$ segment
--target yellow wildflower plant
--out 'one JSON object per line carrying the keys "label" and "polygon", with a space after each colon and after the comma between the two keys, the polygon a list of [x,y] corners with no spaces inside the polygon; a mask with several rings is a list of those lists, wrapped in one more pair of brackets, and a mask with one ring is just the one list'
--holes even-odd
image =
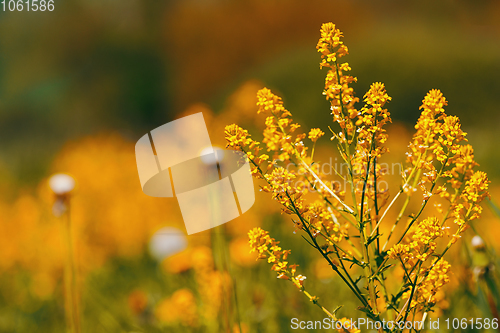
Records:
{"label": "yellow wildflower plant", "polygon": [[[401,186],[394,192],[380,186],[387,171],[380,162],[389,151],[387,147],[388,134],[385,128],[391,121],[391,116],[386,107],[391,100],[383,83],[373,83],[363,98],[361,107],[351,85],[358,79],[346,74],[352,70],[349,64],[340,60],[348,54],[348,47],[342,42],[343,34],[333,23],[322,24],[317,50],[321,55],[320,68],[327,68],[323,94],[329,102],[333,123],[329,128],[346,170],[336,170],[336,175],[327,174],[320,166],[322,162],[314,159],[314,147],[324,134],[322,129],[316,127],[304,133],[283,104],[282,99],[267,88],[257,91],[258,113],[265,116],[262,143],[254,140],[247,131],[235,124],[226,126],[225,133],[227,147],[245,152],[252,166],[252,174],[260,180],[262,189],[281,205],[282,213],[290,216],[292,230],[303,237],[342,280],[359,302],[359,309],[374,321],[392,320],[396,322],[423,319],[445,295],[442,289],[449,281],[450,265],[443,257],[475,219],[479,218],[482,212],[481,203],[488,195],[489,182],[486,173],[475,170],[474,152],[467,140],[458,117],[447,115],[444,108],[449,104],[440,90],[433,89],[424,98],[420,107],[421,113],[406,152],[405,164],[401,169]],[[290,265],[288,261],[291,251],[282,249],[277,241],[261,228],[254,228],[249,233],[251,252],[255,252],[258,259],[266,260],[280,279],[289,280],[335,321],[335,312],[331,313],[318,303],[318,298],[306,292],[305,277],[296,274],[297,265]],[[404,272],[388,279],[393,271]],[[353,327],[347,331],[360,332]],[[430,211],[432,205],[438,209]]]}

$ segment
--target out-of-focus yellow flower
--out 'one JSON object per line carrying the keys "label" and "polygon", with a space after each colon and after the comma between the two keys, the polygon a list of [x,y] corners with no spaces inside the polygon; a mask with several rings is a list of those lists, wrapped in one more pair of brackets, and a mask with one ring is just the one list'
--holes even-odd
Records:
{"label": "out-of-focus yellow flower", "polygon": [[188,270],[192,268],[192,254],[191,250],[187,249],[183,251],[175,254],[164,259],[161,264],[164,270],[169,273],[174,274],[178,274]]}
{"label": "out-of-focus yellow flower", "polygon": [[248,241],[246,237],[240,237],[231,241],[229,245],[229,249],[231,258],[233,262],[241,266],[249,267],[256,264],[255,256],[248,251]]}
{"label": "out-of-focus yellow flower", "polygon": [[200,246],[193,249],[192,256],[192,262],[196,281],[202,302],[201,313],[206,321],[212,321],[217,319],[223,300],[223,290],[228,291],[229,279],[228,275],[215,270],[211,249],[204,246]]}
{"label": "out-of-focus yellow flower", "polygon": [[156,306],[155,313],[157,319],[161,322],[168,324],[175,323],[177,322],[187,326],[196,326],[198,323],[198,317],[195,298],[192,292],[188,289],[184,288],[176,291],[171,297],[163,300]]}

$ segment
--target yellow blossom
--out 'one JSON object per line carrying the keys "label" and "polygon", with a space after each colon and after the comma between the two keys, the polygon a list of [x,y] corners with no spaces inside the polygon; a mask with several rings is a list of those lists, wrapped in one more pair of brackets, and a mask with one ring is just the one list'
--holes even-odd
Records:
{"label": "yellow blossom", "polygon": [[315,142],[321,137],[326,133],[322,132],[319,128],[314,128],[312,129],[311,129],[308,135],[308,138],[313,142]]}
{"label": "yellow blossom", "polygon": [[[450,271],[451,266],[448,262],[441,258],[433,267],[428,273],[426,277],[418,286],[414,296],[412,300],[411,309],[419,304],[425,305],[427,304],[434,305],[439,299],[436,297],[443,286],[449,282],[450,280],[447,273]],[[408,298],[411,293],[410,291],[406,291],[402,298]]]}
{"label": "yellow blossom", "polygon": [[282,248],[278,246],[279,242],[269,236],[269,233],[259,227],[249,230],[248,234],[249,238],[250,252],[257,252],[257,259],[267,259],[268,263],[274,263],[271,269],[277,273],[277,278],[281,279],[290,280],[300,289],[302,288],[304,281],[306,277],[302,275],[295,276],[297,264],[295,264],[288,266],[288,262],[286,260],[291,251],[289,250],[282,250]]}
{"label": "yellow blossom", "polygon": [[235,124],[230,125],[226,126],[225,131],[225,136],[227,144],[225,148],[239,148],[239,147],[243,148],[252,143],[253,141],[248,133],[248,131],[243,129]]}
{"label": "yellow blossom", "polygon": [[187,289],[179,289],[171,297],[160,301],[155,310],[155,315],[160,322],[167,323],[172,323],[179,322],[187,326],[196,326],[198,322],[198,318],[195,299],[193,293]]}

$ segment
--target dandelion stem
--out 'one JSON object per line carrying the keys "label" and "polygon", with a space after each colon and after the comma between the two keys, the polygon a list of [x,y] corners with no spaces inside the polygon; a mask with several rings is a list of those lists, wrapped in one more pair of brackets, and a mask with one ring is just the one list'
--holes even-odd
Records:
{"label": "dandelion stem", "polygon": [[77,274],[74,256],[74,251],[72,237],[72,232],[70,212],[70,199],[66,197],[65,202],[67,208],[65,214],[65,221],[64,225],[67,255],[65,269],[65,287],[66,305],[67,319],[70,333],[80,333],[80,321],[79,302],[78,300],[79,296],[77,282]]}

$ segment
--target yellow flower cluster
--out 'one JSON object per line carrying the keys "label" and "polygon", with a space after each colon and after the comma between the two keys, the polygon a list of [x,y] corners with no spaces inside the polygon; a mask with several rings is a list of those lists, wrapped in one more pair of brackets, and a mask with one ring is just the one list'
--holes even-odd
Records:
{"label": "yellow flower cluster", "polygon": [[217,319],[223,300],[223,291],[228,291],[227,285],[230,285],[229,276],[224,273],[214,269],[214,265],[212,252],[210,248],[202,246],[193,249],[192,262],[196,281],[202,303],[200,312],[201,312],[206,323]]}
{"label": "yellow flower cluster", "polygon": [[[470,178],[474,172],[473,168],[479,164],[474,161],[474,151],[472,145],[461,145],[457,154],[449,161],[454,164],[451,170],[443,173],[443,175],[449,177],[448,183],[451,183],[452,188],[459,189],[463,185],[464,181]],[[449,194],[444,196],[449,197]]]}
{"label": "yellow flower cluster", "polygon": [[339,134],[339,139],[341,142],[352,141],[346,136],[352,136],[354,132],[354,126],[352,120],[360,114],[353,106],[360,100],[354,96],[354,91],[349,85],[357,80],[357,78],[343,74],[351,70],[348,63],[338,64],[337,59],[348,54],[348,49],[341,40],[343,36],[342,32],[332,23],[324,23],[321,28],[321,35],[316,48],[321,54],[322,60],[320,64],[321,68],[325,67],[329,68],[325,81],[325,87],[323,93],[330,102],[333,120],[339,124],[342,130]]}
{"label": "yellow flower cluster", "polygon": [[[441,259],[435,263],[423,281],[418,285],[411,303],[411,309],[419,305],[428,306],[432,306],[440,300],[439,292],[445,284],[449,283],[450,280],[448,274],[452,266],[444,259]],[[412,291],[408,291],[404,293],[403,298],[408,298]],[[420,273],[423,274],[425,270]]]}
{"label": "yellow flower cluster", "polygon": [[265,175],[265,178],[269,185],[262,187],[263,191],[272,193],[272,197],[284,206],[284,211],[289,214],[293,214],[297,209],[300,213],[304,213],[306,210],[300,189],[299,189],[293,184],[297,177],[295,173],[287,170],[286,168],[281,167],[277,167],[272,170],[272,172]]}
{"label": "yellow flower cluster", "polygon": [[322,25],[320,32],[321,36],[318,42],[316,47],[319,53],[320,51],[322,60],[321,66],[330,67],[333,65],[330,63],[335,63],[337,59],[348,54],[348,49],[341,40],[343,34],[333,23],[329,22]]}
{"label": "yellow flower cluster", "polygon": [[436,147],[434,151],[436,155],[436,159],[442,163],[445,163],[446,158],[455,156],[459,153],[461,145],[460,147],[459,142],[466,141],[465,137],[466,133],[461,130],[461,125],[458,117],[454,116],[448,116],[443,119],[443,123],[438,128],[439,133],[438,142],[441,146]]}
{"label": "yellow flower cluster", "polygon": [[[324,198],[329,199],[333,198],[332,194],[342,197],[345,193],[338,191],[334,183],[324,184],[316,188],[318,179],[322,179],[326,176],[313,166],[312,155],[308,156],[306,147],[303,140],[307,137],[314,143],[325,133],[317,128],[311,129],[309,133],[295,133],[300,126],[292,121],[291,114],[284,106],[281,98],[272,93],[268,88],[262,88],[257,93],[257,99],[258,113],[266,115],[263,142],[272,158],[265,154],[258,156],[259,143],[249,138],[248,132],[233,124],[226,127],[225,137],[227,142],[227,147],[240,150],[246,153],[252,163],[254,176],[266,179],[267,185],[262,186],[263,191],[272,193],[273,198],[283,205],[282,211],[288,214],[296,215],[300,218],[294,222],[297,229],[307,227],[310,232],[316,235],[322,230],[328,230],[332,235],[326,235],[330,244],[343,238],[340,224],[332,224],[332,216],[338,215],[337,211],[322,205],[322,212],[318,211],[320,206],[314,207],[315,203],[308,203],[304,197],[312,187]],[[336,198],[331,205],[335,207],[340,204]],[[286,168],[279,166],[278,162],[288,164]],[[262,164],[268,160],[267,168]],[[317,179],[313,178],[313,168]],[[315,210],[308,215],[309,209]],[[313,219],[314,226],[308,220]],[[289,168],[293,164],[297,168]]]}
{"label": "yellow flower cluster", "polygon": [[289,161],[291,156],[299,155],[305,157],[306,148],[302,141],[307,135],[303,133],[297,134],[293,140],[292,134],[301,126],[293,122],[290,112],[284,108],[281,98],[275,95],[268,88],[263,88],[257,92],[258,101],[257,104],[259,108],[258,112],[268,115],[265,121],[266,127],[263,132],[264,137],[263,141],[267,146],[268,151],[274,151],[273,160]]}
{"label": "yellow flower cluster", "polygon": [[[337,220],[333,211],[329,209],[324,200],[317,200],[311,203],[307,203],[303,195],[307,191],[299,186],[294,185],[297,179],[297,174],[282,167],[276,167],[269,173],[264,176],[269,185],[261,187],[263,191],[272,193],[272,198],[283,204],[282,212],[300,217],[295,222],[296,231],[307,228],[311,234],[315,237],[321,233],[321,234],[329,245],[333,246],[334,243],[338,243],[344,239],[347,235],[348,223],[340,224]],[[307,222],[305,226],[303,222]],[[325,231],[325,233],[320,232]]]}
{"label": "yellow flower cluster", "polygon": [[248,131],[243,129],[235,124],[226,126],[225,131],[225,136],[227,143],[226,148],[244,148],[249,145],[256,143],[250,138],[250,134],[248,134]]}
{"label": "yellow flower cluster", "polygon": [[311,129],[308,135],[308,138],[313,142],[315,142],[321,137],[326,133],[322,132],[319,128],[314,128],[312,129]]}
{"label": "yellow flower cluster", "polygon": [[409,146],[410,150],[407,154],[407,162],[417,169],[421,169],[425,171],[432,177],[436,176],[436,171],[432,162],[434,157],[428,152],[439,152],[441,148],[440,141],[434,139],[438,136],[440,131],[440,122],[445,116],[443,107],[447,105],[447,102],[441,91],[433,88],[425,97],[420,108],[422,111],[415,127],[416,131]]}
{"label": "yellow flower cluster", "polygon": [[488,189],[488,184],[490,183],[485,172],[477,171],[471,177],[468,181],[465,188],[463,195],[462,193],[462,198],[469,203],[478,203],[480,202],[489,195],[487,191]]}
{"label": "yellow flower cluster", "polygon": [[[305,133],[297,134],[293,140],[292,134],[301,126],[293,122],[290,112],[284,108],[281,98],[274,94],[267,88],[258,90],[257,99],[258,112],[267,115],[265,122],[266,127],[263,132],[264,136],[263,141],[269,152],[273,152],[272,161],[289,161],[292,156],[300,156],[305,157],[307,149],[302,140],[306,137]],[[266,154],[259,155],[260,149],[260,143],[251,139],[247,131],[236,125],[227,125],[225,129],[226,148],[231,148],[240,150],[246,153],[253,165],[253,174],[257,176],[259,172],[258,169],[262,167],[262,163],[268,161],[270,157]],[[317,141],[323,134],[319,132],[313,130],[311,140]],[[272,167],[274,163],[269,163],[268,168]]]}
{"label": "yellow flower cluster", "polygon": [[236,124],[232,124],[225,127],[226,148],[232,148],[236,150],[239,150],[245,153],[251,162],[251,167],[252,175],[259,177],[259,168],[261,164],[269,159],[269,155],[263,154],[259,155],[260,149],[260,143],[250,138],[248,131],[243,129]]}
{"label": "yellow flower cluster", "polygon": [[437,246],[436,239],[444,236],[445,234],[444,230],[438,218],[431,217],[423,220],[413,229],[407,239],[411,239],[407,244],[399,243],[389,250],[388,254],[391,259],[401,259],[405,265],[411,268],[419,261],[424,262],[429,256],[433,254]]}
{"label": "yellow flower cluster", "polygon": [[347,231],[349,226],[348,222],[341,225],[331,212],[328,209],[324,201],[318,200],[308,206],[308,211],[303,215],[312,227],[311,233],[315,236],[321,232],[326,231],[323,235],[327,243],[332,246],[341,242],[347,235]]}
{"label": "yellow flower cluster", "polygon": [[[462,131],[460,122],[458,117],[445,115],[444,108],[448,102],[439,90],[433,89],[427,94],[422,103],[422,113],[415,127],[417,130],[410,144],[410,150],[407,154],[407,160],[414,168],[407,170],[407,176],[416,175],[415,169],[424,173],[420,183],[421,188],[424,193],[424,199],[428,199],[433,194],[437,194],[451,201],[452,206],[456,198],[447,193],[445,185],[434,187],[439,177],[448,178],[447,182],[452,188],[459,189],[462,185],[472,174],[472,168],[478,164],[474,160],[473,148],[469,145],[460,144],[466,140],[466,133]],[[441,164],[441,169],[436,169],[434,160]],[[412,189],[408,186],[404,190],[410,194]],[[430,188],[425,187],[426,182],[430,184]],[[429,193],[430,189],[433,189],[433,193]],[[445,168],[451,166],[450,170]]]}
{"label": "yellow flower cluster", "polygon": [[[334,122],[340,124],[341,132],[335,133],[332,129],[333,137],[346,146],[341,151],[343,159],[350,164],[350,171],[353,175],[352,185],[357,200],[362,201],[369,198],[384,205],[389,193],[375,190],[375,185],[382,175],[382,169],[376,164],[376,159],[387,150],[384,145],[388,137],[383,127],[386,123],[391,122],[390,114],[384,107],[385,103],[392,99],[386,93],[385,86],[381,83],[373,83],[364,97],[365,106],[359,112],[354,106],[360,100],[355,97],[353,89],[349,86],[352,82],[356,82],[356,78],[345,74],[352,69],[348,63],[339,63],[338,59],[348,53],[348,49],[341,40],[342,34],[331,22],[322,26],[320,39],[317,46],[318,51],[322,54],[322,60],[320,66],[329,68],[325,81],[325,88],[323,93],[330,102]],[[356,143],[354,154],[349,156],[350,145],[354,142]],[[371,213],[376,221],[377,217],[377,211],[373,209]],[[368,176],[373,167],[373,176]]]}
{"label": "yellow flower cluster", "polygon": [[258,227],[249,231],[249,244],[251,249],[250,252],[256,252],[258,255],[257,259],[267,259],[268,263],[273,263],[272,270],[276,271],[278,279],[291,280],[299,289],[303,289],[303,284],[306,277],[302,275],[295,275],[298,265],[294,264],[289,266],[287,260],[290,250],[283,250],[275,239],[270,237],[268,232]]}
{"label": "yellow flower cluster", "polygon": [[387,123],[392,121],[390,117],[390,113],[384,107],[385,103],[391,100],[391,97],[387,95],[384,84],[378,82],[371,85],[369,91],[365,94],[364,99],[366,106],[361,109],[361,114],[356,122],[356,126],[359,126],[358,130],[358,147],[363,149],[366,153],[370,151],[372,156],[379,157],[386,149],[383,145],[387,140],[388,136],[386,132],[382,127]]}
{"label": "yellow flower cluster", "polygon": [[435,240],[440,237],[444,237],[444,230],[439,220],[435,217],[431,217],[423,220],[418,224],[416,229],[412,237],[412,241],[409,246],[418,254],[416,256],[418,260],[424,261],[434,252],[437,246]]}
{"label": "yellow flower cluster", "polygon": [[[375,191],[375,181],[381,181],[383,172],[380,166],[376,164],[376,159],[380,158],[388,149],[384,145],[388,138],[384,125],[391,122],[390,114],[383,106],[392,99],[386,92],[384,84],[376,82],[372,84],[369,90],[364,97],[365,106],[361,110],[355,125],[357,135],[356,148],[352,157],[353,184],[359,203],[359,208],[361,202],[365,197],[373,200],[377,199],[379,204],[383,204],[388,196],[388,192]],[[375,209],[372,213],[374,219],[377,219]]]}
{"label": "yellow flower cluster", "polygon": [[410,251],[411,251],[410,246],[407,244],[400,243],[395,245],[388,251],[388,255],[390,259],[398,260],[399,258],[404,264],[411,263],[412,267],[413,266],[414,258]]}
{"label": "yellow flower cluster", "polygon": [[487,177],[486,173],[479,171],[473,173],[467,182],[464,190],[461,195],[462,202],[456,205],[453,213],[454,215],[454,222],[461,226],[462,226],[467,222],[479,218],[482,211],[480,204],[484,198],[489,197],[488,188],[490,182]]}
{"label": "yellow flower cluster", "polygon": [[272,114],[280,117],[284,117],[291,116],[290,112],[284,108],[282,100],[280,97],[272,93],[270,89],[264,88],[257,92],[257,100],[258,98],[257,106],[259,107],[257,113]]}

